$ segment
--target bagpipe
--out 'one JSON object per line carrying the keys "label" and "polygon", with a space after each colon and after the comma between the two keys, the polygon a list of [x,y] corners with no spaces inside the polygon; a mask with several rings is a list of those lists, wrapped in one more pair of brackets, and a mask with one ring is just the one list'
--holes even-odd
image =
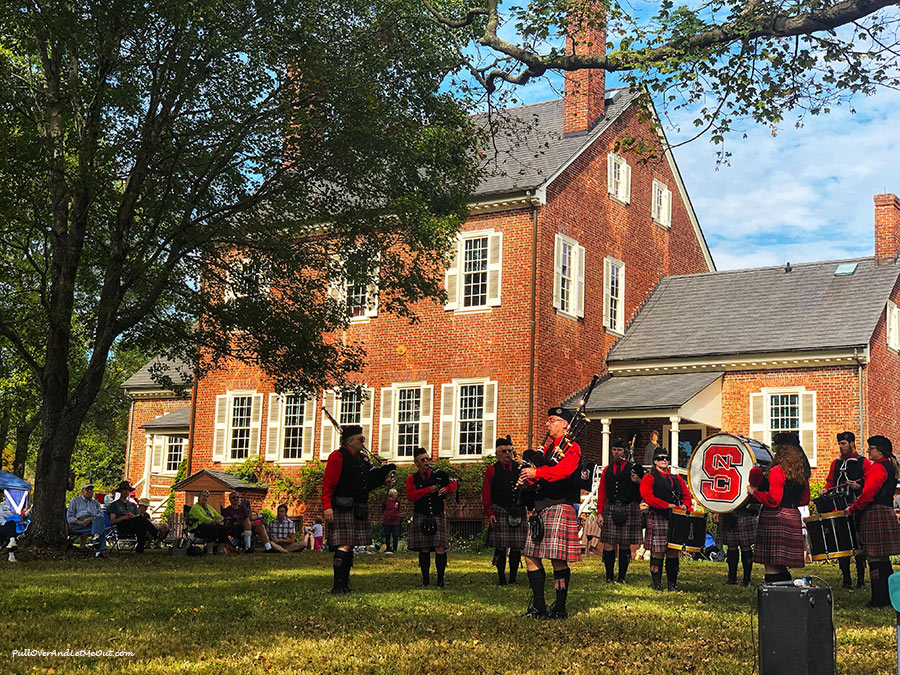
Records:
{"label": "bagpipe", "polygon": [[[363,444],[361,450],[363,455],[372,467],[372,472],[375,478],[375,483],[377,487],[385,482],[389,476],[393,478],[397,468],[396,464],[392,463],[386,463],[384,459],[373,453]],[[342,427],[325,406],[321,406],[323,411],[330,422],[339,435],[342,433]]]}
{"label": "bagpipe", "polygon": [[[426,466],[432,471],[431,478],[434,484],[441,488],[447,488],[453,481],[460,485],[463,479],[456,477],[452,477],[446,470],[433,468],[430,463]],[[455,495],[455,499],[456,503],[459,503],[459,490],[458,486]]]}

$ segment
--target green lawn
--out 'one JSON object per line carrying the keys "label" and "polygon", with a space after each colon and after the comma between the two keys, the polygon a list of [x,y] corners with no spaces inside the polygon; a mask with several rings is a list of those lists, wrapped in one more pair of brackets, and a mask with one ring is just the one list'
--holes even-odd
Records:
{"label": "green lawn", "polygon": [[[571,673],[753,673],[755,635],[751,633],[750,604],[756,591],[723,585],[724,564],[683,561],[679,594],[657,593],[649,589],[647,562],[632,563],[627,587],[605,584],[600,559],[590,557],[573,568],[568,621],[538,622],[521,617],[529,595],[524,572],[517,587],[497,587],[489,555],[451,555],[446,589],[421,588],[415,555],[357,555],[351,580],[352,596],[330,596],[331,556],[322,553],[174,558],[155,550],[142,556],[111,554],[99,561],[87,559],[9,564],[0,560],[0,655],[0,672],[259,673],[295,672],[452,673],[466,672]],[[895,672],[894,611],[865,609],[868,592],[835,591],[839,673],[866,675]],[[134,657],[11,657],[12,649],[132,651]],[[837,567],[819,565],[809,568],[834,587],[840,585]]]}

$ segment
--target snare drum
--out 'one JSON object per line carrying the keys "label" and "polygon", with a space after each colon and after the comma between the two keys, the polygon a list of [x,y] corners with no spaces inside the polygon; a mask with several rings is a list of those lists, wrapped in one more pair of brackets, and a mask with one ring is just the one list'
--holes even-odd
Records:
{"label": "snare drum", "polygon": [[844,511],[849,507],[853,500],[849,495],[839,491],[823,495],[813,500],[818,514],[830,514],[839,511]]}
{"label": "snare drum", "polygon": [[672,509],[669,519],[667,542],[667,548],[672,549],[697,553],[701,552],[705,544],[706,528],[706,514],[689,514],[685,509]]}
{"label": "snare drum", "polygon": [[813,561],[817,561],[848,557],[859,552],[854,516],[842,511],[819,514],[804,519],[804,524],[808,532],[810,547],[810,556]]}
{"label": "snare drum", "polygon": [[703,440],[693,452],[688,463],[688,485],[695,500],[707,510],[716,513],[727,513],[735,510],[748,503],[750,497],[747,492],[750,470],[756,466],[767,467],[772,463],[772,457],[767,446],[757,440],[730,434],[716,434]]}

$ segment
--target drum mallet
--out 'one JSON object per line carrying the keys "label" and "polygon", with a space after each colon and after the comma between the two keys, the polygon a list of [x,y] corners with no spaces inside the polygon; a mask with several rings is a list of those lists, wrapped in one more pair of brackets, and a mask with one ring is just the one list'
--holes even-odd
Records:
{"label": "drum mallet", "polygon": [[897,659],[897,673],[900,675],[900,571],[891,575],[888,580],[889,594],[891,602],[896,614]]}

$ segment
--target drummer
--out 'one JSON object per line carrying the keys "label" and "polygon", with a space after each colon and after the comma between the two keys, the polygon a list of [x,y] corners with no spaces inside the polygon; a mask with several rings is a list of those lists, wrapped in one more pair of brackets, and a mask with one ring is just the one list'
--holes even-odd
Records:
{"label": "drummer", "polygon": [[662,590],[662,570],[664,557],[668,591],[678,591],[677,584],[680,551],[668,548],[668,527],[671,508],[681,508],[690,511],[692,504],[691,495],[683,479],[679,475],[670,473],[668,453],[661,448],[657,448],[653,457],[653,467],[642,479],[640,485],[640,496],[649,507],[645,540],[645,548],[650,551],[650,562],[651,584],[655,590]]}
{"label": "drummer", "polygon": [[758,526],[753,559],[765,565],[765,583],[788,581],[792,578],[788,568],[802,568],[805,564],[805,545],[799,506],[808,504],[810,500],[809,481],[811,470],[796,433],[776,433],[773,438],[773,462],[762,485],[756,487],[749,485],[746,491],[763,506]]}
{"label": "drummer", "polygon": [[[853,501],[861,495],[863,475],[871,464],[869,460],[860,456],[856,449],[854,432],[846,431],[837,434],[837,438],[840,456],[833,461],[825,481],[825,493],[846,494],[850,496],[849,501]],[[856,554],[857,590],[865,587],[865,579],[866,559],[865,552],[861,551]],[[853,589],[849,557],[842,557],[838,559],[843,579],[842,586],[846,589]]]}
{"label": "drummer", "polygon": [[891,604],[888,592],[888,578],[893,572],[889,556],[900,554],[900,527],[891,508],[893,496],[900,473],[900,465],[894,455],[891,441],[884,436],[876,435],[867,440],[869,458],[871,462],[864,475],[864,485],[861,495],[848,507],[848,512],[860,514],[860,538],[869,562],[872,589],[869,607],[883,607]]}

